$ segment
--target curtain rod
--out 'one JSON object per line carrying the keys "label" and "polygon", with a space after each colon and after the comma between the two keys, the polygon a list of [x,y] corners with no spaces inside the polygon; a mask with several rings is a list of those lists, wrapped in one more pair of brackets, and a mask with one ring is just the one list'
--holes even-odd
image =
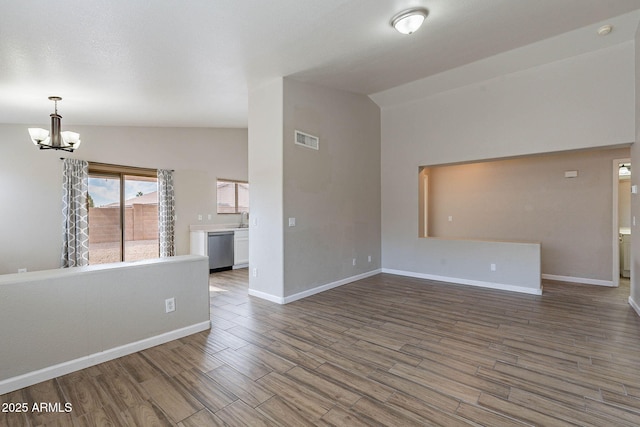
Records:
{"label": "curtain rod", "polygon": [[[119,165],[113,164],[94,162],[88,162],[96,165],[101,166],[118,167],[129,168],[136,169],[134,168],[141,169],[156,169],[157,171],[157,168],[145,168],[134,166]],[[60,160],[64,160],[67,158],[61,157],[60,156]],[[170,169],[171,173],[176,171],[174,169]]]}

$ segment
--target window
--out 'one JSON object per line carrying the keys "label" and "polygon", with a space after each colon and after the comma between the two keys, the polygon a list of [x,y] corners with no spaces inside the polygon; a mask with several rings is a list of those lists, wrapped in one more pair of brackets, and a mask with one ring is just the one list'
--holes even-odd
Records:
{"label": "window", "polygon": [[88,197],[89,211],[89,264],[98,264],[123,261],[133,261],[159,257],[157,174],[156,170],[141,169],[89,163]]}
{"label": "window", "polygon": [[240,213],[244,211],[249,212],[249,182],[217,179],[217,213],[222,214],[233,214]]}

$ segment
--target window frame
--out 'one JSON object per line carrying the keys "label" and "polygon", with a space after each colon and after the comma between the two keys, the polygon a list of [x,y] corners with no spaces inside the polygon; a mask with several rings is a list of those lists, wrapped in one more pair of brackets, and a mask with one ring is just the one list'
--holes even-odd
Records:
{"label": "window frame", "polygon": [[[230,179],[220,178],[216,178],[216,213],[220,215],[235,215],[240,214],[245,211],[239,210],[239,199],[238,184],[246,184],[249,189],[249,182],[247,181]],[[218,185],[222,182],[223,183],[230,183],[234,184],[234,212],[220,212],[218,189]],[[250,206],[246,210],[246,212],[249,212]]]}
{"label": "window frame", "polygon": [[[157,169],[135,167],[93,162],[88,162],[88,172],[89,178],[102,176],[103,177],[118,178],[120,186],[119,193],[120,198],[119,202],[120,206],[120,262],[125,262],[125,232],[125,202],[126,198],[125,191],[125,176],[137,176],[157,179]],[[159,243],[158,250],[159,252]]]}

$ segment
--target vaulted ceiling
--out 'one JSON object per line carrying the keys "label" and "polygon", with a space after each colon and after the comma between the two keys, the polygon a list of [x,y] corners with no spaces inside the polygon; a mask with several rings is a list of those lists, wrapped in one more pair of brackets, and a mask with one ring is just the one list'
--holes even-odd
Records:
{"label": "vaulted ceiling", "polygon": [[[248,89],[270,79],[288,75],[303,81],[370,95],[485,58],[640,9],[639,0],[184,0],[180,1],[164,0],[0,0],[0,123],[44,124],[54,105],[46,98],[53,94],[64,98],[58,105],[65,124],[154,126],[247,127]],[[413,5],[426,7],[430,13],[423,27],[411,36],[400,35],[388,24],[392,15]]]}

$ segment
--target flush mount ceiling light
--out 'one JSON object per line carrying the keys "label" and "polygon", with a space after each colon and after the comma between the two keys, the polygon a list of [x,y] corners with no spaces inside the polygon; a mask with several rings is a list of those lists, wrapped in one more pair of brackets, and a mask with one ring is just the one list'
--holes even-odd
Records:
{"label": "flush mount ceiling light", "polygon": [[603,36],[605,36],[611,33],[613,26],[608,24],[600,27],[597,31],[598,35]]}
{"label": "flush mount ceiling light", "polygon": [[55,105],[54,113],[50,114],[51,120],[51,132],[41,128],[28,128],[33,143],[41,149],[54,149],[72,152],[80,146],[80,134],[68,131],[61,132],[61,120],[62,116],[59,115],[57,109],[57,102],[63,99],[57,96],[51,96],[47,99],[54,101]]}
{"label": "flush mount ceiling light", "polygon": [[619,167],[619,176],[630,176],[631,174],[631,164],[625,163],[626,164],[621,164]]}
{"label": "flush mount ceiling light", "polygon": [[395,15],[390,22],[393,27],[399,32],[403,34],[411,34],[419,29],[429,13],[427,9],[423,8],[412,8],[403,11]]}

